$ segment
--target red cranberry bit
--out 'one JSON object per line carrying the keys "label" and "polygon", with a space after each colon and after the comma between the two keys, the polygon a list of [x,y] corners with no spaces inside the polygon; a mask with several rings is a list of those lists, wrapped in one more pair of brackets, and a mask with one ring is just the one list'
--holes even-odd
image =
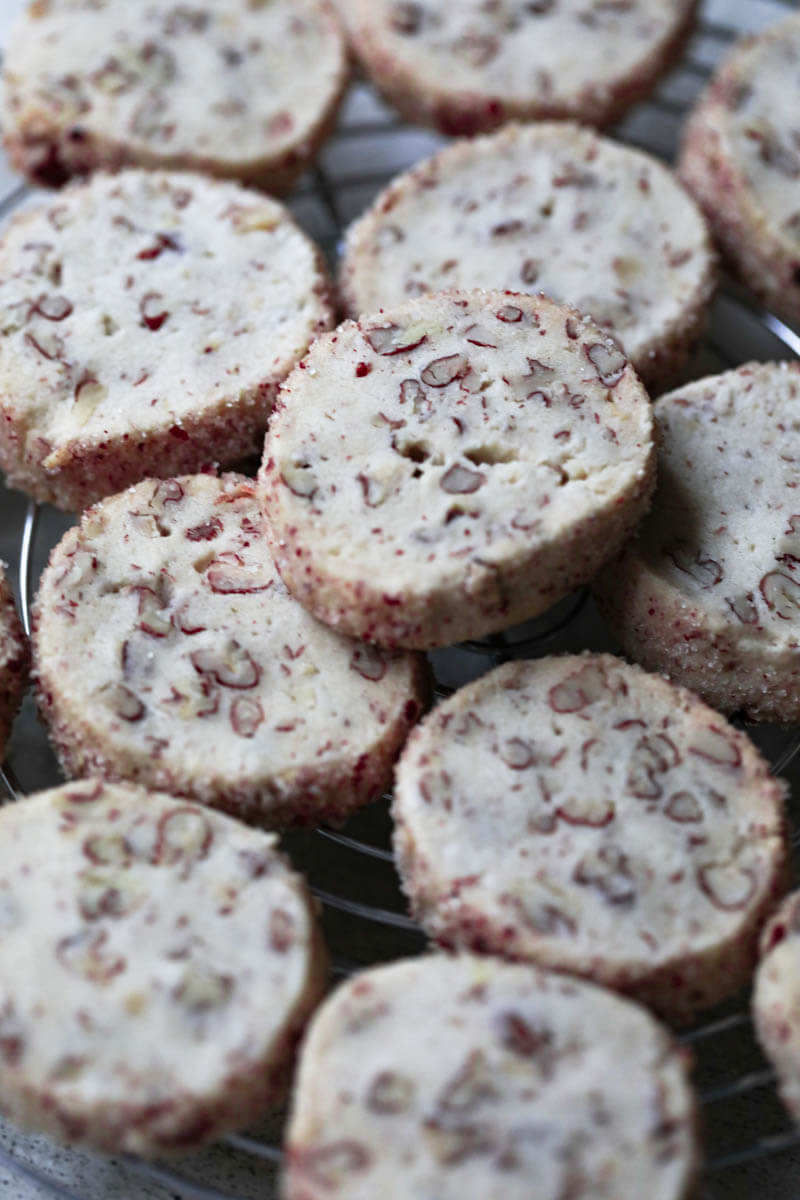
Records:
{"label": "red cranberry bit", "polygon": [[362,378],[368,375],[372,371],[372,366],[365,362],[359,362],[356,367],[355,370],[356,377]]}
{"label": "red cranberry bit", "polygon": [[213,842],[213,831],[206,817],[194,807],[183,805],[170,809],[162,815],[158,822],[156,842],[151,858],[153,864],[169,864],[184,860],[199,860],[207,855]]}
{"label": "red cranberry bit", "polygon": [[163,294],[155,292],[149,292],[142,299],[140,303],[140,310],[143,324],[152,331],[158,331],[168,318],[169,312],[161,307],[163,300]]}
{"label": "red cranberry bit", "polygon": [[184,536],[190,541],[194,542],[214,540],[223,530],[223,523],[219,517],[215,516],[197,526],[185,530]]}
{"label": "red cranberry bit", "polygon": [[505,323],[518,323],[522,321],[523,315],[522,310],[514,306],[506,305],[501,308],[495,315],[498,320]]}
{"label": "red cranberry bit", "polygon": [[364,678],[372,682],[380,681],[385,676],[387,669],[387,664],[381,651],[377,647],[364,643],[356,646],[351,656],[350,663],[350,668],[356,671]]}
{"label": "red cranberry bit", "polygon": [[165,250],[169,250],[177,252],[182,252],[183,248],[176,234],[157,233],[155,244],[144,249],[137,254],[137,258],[141,260],[150,260],[158,258]]}
{"label": "red cranberry bit", "polygon": [[65,296],[61,295],[48,296],[43,294],[34,303],[32,311],[48,320],[56,322],[61,321],[73,313],[73,305]]}
{"label": "red cranberry bit", "polygon": [[757,886],[757,879],[754,872],[735,863],[719,864],[711,863],[698,867],[697,876],[701,889],[715,906],[724,911],[740,911],[745,908],[755,893]]}

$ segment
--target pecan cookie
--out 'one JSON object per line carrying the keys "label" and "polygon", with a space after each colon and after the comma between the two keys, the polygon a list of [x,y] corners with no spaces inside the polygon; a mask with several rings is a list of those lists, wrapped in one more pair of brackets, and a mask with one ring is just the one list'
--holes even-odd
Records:
{"label": "pecan cookie", "polygon": [[688,1200],[697,1173],[696,1108],[687,1078],[686,1059],[660,1025],[644,1010],[592,985],[537,969],[466,956],[426,956],[365,971],[341,986],[316,1014],[304,1043],[287,1139],[283,1200],[370,1200],[383,1195],[396,1200],[496,1200],[673,1200]]}
{"label": "pecan cookie", "polygon": [[97,774],[195,798],[262,825],[316,824],[325,819],[341,819],[386,788],[396,756],[425,699],[424,677],[418,656],[383,652],[347,639],[319,624],[288,594],[272,562],[251,482],[239,476],[203,476],[144,482],[89,509],[57,546],[43,575],[34,611],[34,654],[39,703],[64,767],[72,775]]}
{"label": "pecan cookie", "polygon": [[741,710],[751,718],[790,725],[800,722],[800,678],[797,671],[797,641],[800,630],[800,501],[795,498],[800,479],[800,427],[797,416],[800,393],[800,362],[749,365],[695,382],[660,399],[654,408],[659,435],[659,483],[652,509],[636,539],[594,583],[600,603],[626,653],[651,670],[661,671],[697,692],[714,707],[728,713]]}
{"label": "pecan cookie", "polygon": [[398,866],[415,915],[440,944],[526,959],[588,977],[629,994],[681,1021],[739,988],[753,970],[760,927],[785,886],[788,856],[783,800],[785,791],[749,740],[689,693],[608,655],[582,655],[507,664],[457,692],[431,714],[410,739],[398,767],[394,810]]}
{"label": "pecan cookie", "polygon": [[682,180],[703,207],[728,261],[767,306],[800,329],[800,122],[800,75],[797,66],[800,55],[800,15],[794,15],[756,36],[745,37],[721,67],[700,100],[688,123],[679,169]]}
{"label": "pecan cookie", "polygon": [[6,578],[2,563],[0,563],[0,763],[4,755],[13,720],[20,703],[27,681],[29,653],[28,643],[16,610],[12,593]]}
{"label": "pecan cookie", "polygon": [[333,323],[328,280],[318,252],[279,203],[234,185],[190,175],[131,171],[115,176],[100,175],[55,197],[46,205],[19,212],[5,229],[0,242],[0,462],[11,484],[62,508],[77,510],[144,477],[202,469],[217,461],[228,464],[259,449],[276,387],[306,350],[314,337]]}
{"label": "pecan cookie", "polygon": [[604,126],[618,119],[630,105],[646,96],[676,59],[691,28],[697,8],[696,0],[504,0],[500,2],[481,0],[419,0],[341,0],[354,48],[374,83],[409,120],[435,126],[451,136],[490,130],[509,120],[572,117],[591,125]]}
{"label": "pecan cookie", "polygon": [[510,127],[495,135],[454,144],[391,183],[349,231],[339,281],[350,316],[403,302],[407,297],[448,287],[503,287],[515,291],[542,291],[555,300],[572,303],[620,341],[638,373],[648,385],[676,373],[703,327],[715,280],[713,252],[703,216],[672,174],[654,158],[574,125],[553,123]]}
{"label": "pecan cookie", "polygon": [[305,886],[278,854],[275,838],[174,797],[87,780],[36,795],[0,810],[0,852],[4,857],[0,897],[0,1108],[11,1120],[66,1141],[84,1143],[107,1151],[154,1155],[187,1149],[252,1120],[283,1094],[298,1034],[325,987],[326,958]]}
{"label": "pecan cookie", "polygon": [[800,967],[800,892],[795,891],[788,897],[765,929],[761,942],[761,960],[756,974],[753,995],[753,1016],[758,1037],[764,1051],[773,1064],[779,1077],[781,1095],[796,1121],[800,1122]]}
{"label": "pecan cookie", "polygon": [[647,396],[621,348],[592,322],[544,297],[478,291],[440,293],[346,324],[319,340],[284,385],[265,445],[261,492],[276,562],[290,590],[321,619],[343,631],[381,644],[428,648],[481,635],[536,615],[593,575],[624,541],[647,508],[653,483],[652,415]]}
{"label": "pecan cookie", "polygon": [[238,179],[269,190],[284,190],[304,169],[331,128],[348,79],[344,38],[325,0],[201,0],[183,4],[168,0],[141,3],[128,0],[32,0],[11,31],[4,64],[3,135],[12,164],[36,184],[58,187],[73,175],[131,165],[153,168],[187,169]]}

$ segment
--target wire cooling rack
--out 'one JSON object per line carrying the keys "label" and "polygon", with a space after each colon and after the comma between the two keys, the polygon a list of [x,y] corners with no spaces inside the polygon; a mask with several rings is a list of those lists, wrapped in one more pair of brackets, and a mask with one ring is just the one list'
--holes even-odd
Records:
{"label": "wire cooling rack", "polygon": [[[800,1137],[777,1098],[773,1073],[754,1042],[747,995],[736,998],[678,1036],[692,1051],[705,1128],[706,1164],[701,1200],[749,1200],[757,1191],[761,1200],[797,1200],[800,1169]],[[277,1196],[282,1118],[279,1114],[256,1129],[229,1138],[174,1165],[100,1157],[57,1147],[45,1139],[24,1135],[0,1121],[0,1195],[5,1200],[106,1200],[111,1197],[152,1200],[272,1200]],[[387,797],[355,817],[343,830],[289,835],[284,844],[297,867],[305,872],[319,902],[336,978],[363,966],[421,951],[426,941],[406,913],[392,861]],[[404,125],[360,79],[351,88],[338,128],[313,169],[288,200],[298,220],[335,262],[342,232],[392,175],[444,144],[437,135]],[[634,110],[615,132],[623,139],[671,160],[688,107],[736,35],[759,28],[798,7],[794,0],[704,0],[699,29],[679,67],[664,80],[653,99]],[[568,599],[534,623],[488,639],[431,655],[440,696],[509,658],[583,649],[615,649],[585,590]],[[716,303],[709,333],[687,370],[686,378],[719,371],[751,358],[770,359],[800,356],[800,337],[728,285]],[[52,547],[72,521],[54,510],[38,507],[0,485],[0,555],[9,562],[26,628],[38,576]],[[10,799],[58,781],[58,771],[28,697],[16,726],[8,760],[0,772],[0,794]],[[800,735],[762,727],[748,730],[800,798]],[[29,195],[0,158],[0,218]],[[0,47],[11,19],[23,0],[0,0]],[[800,804],[793,805],[800,830]]]}

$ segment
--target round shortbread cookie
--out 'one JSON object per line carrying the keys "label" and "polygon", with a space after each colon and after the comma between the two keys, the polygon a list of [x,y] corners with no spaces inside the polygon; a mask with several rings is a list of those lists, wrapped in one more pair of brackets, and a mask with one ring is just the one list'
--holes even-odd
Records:
{"label": "round shortbread cookie", "polygon": [[308,1016],[325,989],[326,957],[305,885],[285,864],[274,838],[192,804],[168,796],[86,780],[41,793],[0,810],[0,853],[4,859],[0,889],[0,1110],[15,1123],[108,1151],[151,1155],[181,1151],[254,1120],[284,1093],[296,1042]]}
{"label": "round shortbread cookie", "polygon": [[0,246],[0,460],[11,484],[60,507],[77,510],[142,478],[202,469],[211,462],[229,464],[259,448],[276,388],[320,331],[333,325],[328,279],[318,251],[277,202],[234,185],[190,175],[130,171],[117,176],[101,176],[64,192],[47,206],[21,211],[5,229]]}
{"label": "round shortbread cookie", "polygon": [[398,866],[414,914],[439,944],[524,959],[581,975],[626,992],[672,1018],[684,1020],[736,990],[753,972],[759,928],[786,886],[788,850],[784,811],[785,790],[750,741],[688,692],[609,655],[581,655],[507,664],[455,693],[414,732],[399,763],[393,812]]}
{"label": "round shortbread cookie", "polygon": [[456,143],[391,183],[349,231],[339,280],[347,308],[352,316],[445,287],[501,287],[516,291],[541,291],[586,313],[623,344],[632,364],[648,384],[676,372],[702,329],[715,284],[714,257],[704,220],[693,202],[668,170],[654,158],[571,124],[514,125],[491,137]]}
{"label": "round shortbread cookie", "polygon": [[573,118],[599,127],[616,121],[629,106],[646,96],[676,59],[693,24],[697,6],[695,0],[571,0],[460,0],[456,5],[448,0],[339,0],[348,13],[347,24],[355,50],[375,84],[408,120],[436,126],[447,135],[469,135],[493,129],[510,119]]}
{"label": "round shortbread cookie", "polygon": [[346,47],[341,31],[325,0],[196,0],[186,5],[167,0],[143,3],[126,0],[32,0],[11,31],[4,64],[3,135],[12,164],[35,183],[58,187],[73,175],[126,166],[198,170],[206,174],[236,178],[269,190],[285,190],[307,165],[333,125],[348,78]]}
{"label": "round shortbread cookie", "polygon": [[796,651],[800,627],[800,501],[795,497],[800,477],[800,362],[749,365],[695,382],[660,399],[654,408],[659,435],[659,483],[651,512],[641,526],[637,539],[595,582],[599,601],[625,652],[651,670],[661,671],[698,693],[715,708],[725,712],[743,711],[749,718],[785,724],[800,723],[800,676]]}
{"label": "round shortbread cookie", "polygon": [[383,1195],[402,1200],[597,1200],[688,1200],[698,1167],[695,1105],[687,1078],[687,1060],[658,1023],[641,1008],[587,983],[531,968],[467,956],[429,956],[395,963],[359,974],[338,989],[317,1012],[304,1041],[287,1140],[283,1200],[370,1200]]}
{"label": "round shortbread cookie", "polygon": [[679,170],[682,180],[704,209],[722,250],[744,281],[774,311],[800,329],[800,122],[796,116],[800,107],[800,13],[742,41],[724,63],[701,98],[687,125]]}
{"label": "round shortbread cookie", "polygon": [[322,620],[351,634],[384,644],[428,648],[491,632],[537,614],[589,578],[628,536],[648,505],[653,484],[652,413],[647,396],[620,347],[587,318],[546,298],[495,292],[452,292],[423,297],[398,308],[346,323],[319,340],[283,386],[266,442],[260,483],[276,562],[289,588]]}
{"label": "round shortbread cookie", "polygon": [[13,720],[19,706],[27,681],[29,658],[29,646],[15,607],[13,595],[6,579],[3,565],[0,561],[0,761],[2,763]]}
{"label": "round shortbread cookie", "polygon": [[382,791],[390,783],[392,763],[425,702],[425,674],[418,655],[385,653],[343,637],[318,623],[288,594],[273,564],[250,480],[229,474],[144,482],[89,509],[53,551],[34,608],[34,655],[39,704],[62,762],[69,773],[132,781],[221,807],[246,820],[269,826],[340,820]]}
{"label": "round shortbread cookie", "polygon": [[773,1064],[779,1077],[781,1095],[796,1120],[800,1123],[800,892],[796,891],[789,896],[766,927],[761,942],[761,960],[756,974],[753,996],[753,1015],[758,1038],[766,1054]]}

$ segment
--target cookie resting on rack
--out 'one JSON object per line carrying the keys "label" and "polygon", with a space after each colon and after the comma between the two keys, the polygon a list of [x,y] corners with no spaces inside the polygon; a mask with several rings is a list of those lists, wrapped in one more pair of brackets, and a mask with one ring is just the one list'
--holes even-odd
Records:
{"label": "cookie resting on rack", "polygon": [[601,606],[625,652],[650,670],[659,671],[699,693],[711,706],[728,713],[743,711],[749,718],[789,725],[800,723],[800,680],[797,657],[800,610],[800,362],[751,363],[718,376],[704,378],[659,399],[654,408],[658,432],[659,482],[653,505],[634,542],[594,582]]}
{"label": "cookie resting on rack", "polygon": [[651,404],[620,346],[591,321],[543,297],[478,291],[440,293],[348,323],[318,340],[282,388],[265,445],[260,491],[276,562],[290,590],[322,620],[344,632],[386,645],[426,649],[493,632],[538,614],[590,578],[623,543],[647,509],[654,481]]}
{"label": "cookie resting on rack", "polygon": [[550,123],[508,127],[496,135],[456,143],[393,181],[349,230],[340,275],[341,290],[350,316],[400,303],[412,296],[451,287],[502,287],[517,291],[542,291],[556,301],[568,301],[621,341],[636,371],[649,386],[677,372],[703,328],[715,282],[714,258],[705,221],[692,200],[670,172],[654,158],[571,124]]}
{"label": "cookie resting on rack", "polygon": [[40,709],[66,772],[132,781],[219,807],[247,821],[273,827],[343,819],[390,784],[392,764],[426,699],[426,677],[419,656],[381,651],[341,636],[319,623],[288,594],[273,563],[250,481],[242,477],[202,475],[140,484],[89,509],[56,547],[43,575],[34,610],[34,670]]}
{"label": "cookie resting on rack", "polygon": [[777,1072],[781,1096],[796,1121],[800,1123],[800,892],[795,891],[788,897],[765,929],[761,941],[761,960],[756,975],[752,1001],[754,1022],[760,1044]]}
{"label": "cookie resting on rack", "polygon": [[741,41],[719,69],[688,120],[680,163],[680,177],[705,211],[717,239],[730,264],[767,307],[800,330],[800,200],[797,193],[800,176],[800,77],[800,13],[795,15]]}
{"label": "cookie resting on rack", "polygon": [[415,917],[440,944],[526,960],[584,976],[627,993],[674,1019],[684,1020],[739,988],[753,972],[760,927],[786,887],[788,852],[784,810],[785,790],[750,741],[688,692],[609,655],[573,655],[505,665],[456,692],[413,732],[398,766],[393,809],[397,863]]}
{"label": "cookie resting on rack", "polygon": [[0,810],[0,853],[4,858],[0,895],[0,1111],[12,1121],[64,1141],[147,1156],[184,1151],[255,1119],[284,1093],[298,1036],[325,988],[327,961],[306,888],[281,857],[274,838],[196,805],[164,795],[87,780],[43,792]]}
{"label": "cookie resting on rack", "polygon": [[355,51],[375,84],[408,120],[435,126],[447,135],[471,135],[494,128],[511,119],[531,120],[568,116],[590,125],[606,125],[618,120],[629,107],[649,94],[664,71],[675,62],[691,29],[697,8],[695,0],[540,0],[512,0],[502,3],[479,0],[419,0],[339,0]]}
{"label": "cookie resting on rack", "polygon": [[58,187],[72,176],[131,165],[153,168],[190,169],[217,176],[237,178],[270,191],[286,189],[309,162],[332,127],[349,76],[344,38],[325,0],[198,0],[181,5],[169,0],[32,0],[10,31],[4,66],[3,135],[11,163],[35,184]]}
{"label": "cookie resting on rack", "polygon": [[468,956],[425,956],[365,971],[340,986],[315,1015],[303,1045],[286,1144],[283,1200],[371,1200],[382,1195],[401,1200],[689,1200],[694,1191],[698,1162],[695,1103],[687,1077],[687,1060],[665,1030],[642,1008],[585,982],[528,967]]}
{"label": "cookie resting on rack", "polygon": [[200,470],[213,463],[230,464],[259,450],[276,388],[320,331],[332,325],[329,283],[319,252],[279,203],[233,184],[182,173],[128,171],[115,176],[101,175],[15,214],[0,234],[0,464],[11,486],[74,512],[146,476]]}
{"label": "cookie resting on rack", "polygon": [[28,642],[17,613],[12,592],[7,581],[2,563],[0,563],[0,763],[3,759],[13,720],[19,706],[27,681],[29,658]]}

